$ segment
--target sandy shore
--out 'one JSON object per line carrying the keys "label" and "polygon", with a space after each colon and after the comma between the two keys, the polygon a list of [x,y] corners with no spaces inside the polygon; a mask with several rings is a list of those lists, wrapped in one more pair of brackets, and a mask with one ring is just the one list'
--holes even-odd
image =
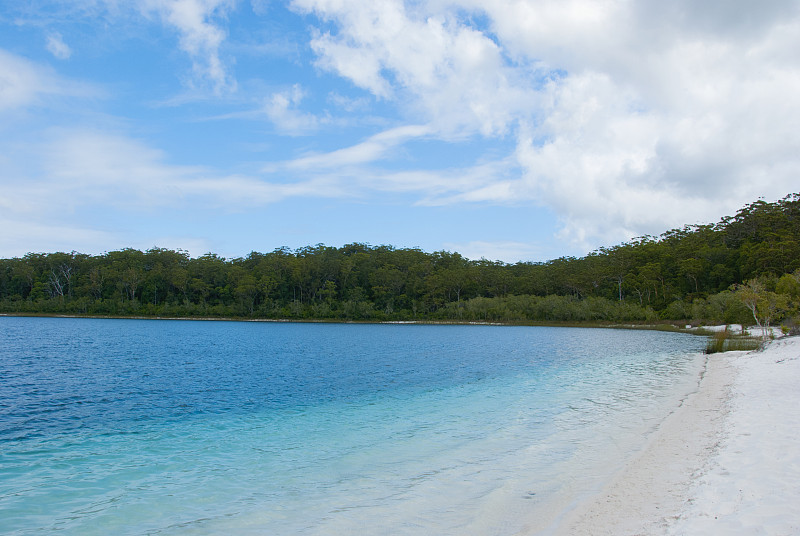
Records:
{"label": "sandy shore", "polygon": [[800,534],[800,372],[800,337],[775,340],[764,352],[733,352],[710,355],[697,391],[689,395],[649,439],[647,446],[593,499],[581,505],[562,520],[556,535],[685,535],[714,534],[737,535],[779,535]]}

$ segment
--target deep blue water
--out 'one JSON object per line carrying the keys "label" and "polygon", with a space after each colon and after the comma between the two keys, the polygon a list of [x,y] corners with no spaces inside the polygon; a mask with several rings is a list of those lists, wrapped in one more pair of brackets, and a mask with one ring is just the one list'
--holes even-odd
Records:
{"label": "deep blue water", "polygon": [[514,534],[524,523],[548,530],[563,511],[598,487],[695,384],[702,362],[697,353],[704,341],[687,335],[640,331],[531,327],[314,324],[0,317],[0,534],[32,534],[54,531],[70,534],[416,534]]}

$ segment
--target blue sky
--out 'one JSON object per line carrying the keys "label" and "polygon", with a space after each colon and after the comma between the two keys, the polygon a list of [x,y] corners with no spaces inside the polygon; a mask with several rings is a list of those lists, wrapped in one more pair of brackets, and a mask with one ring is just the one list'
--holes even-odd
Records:
{"label": "blue sky", "polygon": [[3,2],[0,11],[0,257],[50,250],[96,253],[122,248],[179,247],[195,256],[211,251],[230,258],[283,247],[359,242],[460,252],[469,258],[538,261],[575,254],[690,223],[713,222],[761,196],[771,201],[800,190],[800,15],[797,1],[729,2],[586,0],[412,0],[294,0],[72,0]]}

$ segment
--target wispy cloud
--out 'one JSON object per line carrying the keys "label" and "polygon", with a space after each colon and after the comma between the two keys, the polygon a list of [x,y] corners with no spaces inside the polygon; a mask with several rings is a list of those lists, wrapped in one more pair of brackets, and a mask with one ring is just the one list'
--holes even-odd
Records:
{"label": "wispy cloud", "polygon": [[101,253],[97,245],[102,244],[108,247],[113,247],[121,242],[118,235],[88,227],[72,225],[61,219],[55,218],[49,222],[32,220],[28,218],[11,218],[4,216],[0,216],[0,226],[7,231],[0,234],[0,250],[4,257],[20,257],[30,252],[76,251],[94,253]]}
{"label": "wispy cloud", "polygon": [[[230,71],[233,59],[223,57],[223,50],[227,37],[228,16],[237,6],[237,0],[138,0],[134,2],[121,2],[117,0],[72,0],[68,2],[23,3],[10,9],[16,12],[15,20],[17,24],[39,26],[64,24],[70,21],[83,20],[89,25],[98,23],[132,38],[139,38],[143,33],[141,24],[148,25],[155,21],[161,27],[177,34],[177,48],[188,56],[192,64],[191,74],[183,78],[191,89],[210,90],[218,96],[235,91],[237,87],[236,79]],[[71,57],[72,51],[58,31],[49,31],[46,40],[46,49],[58,59],[67,59]]]}
{"label": "wispy cloud", "polygon": [[352,146],[325,153],[308,155],[276,165],[269,165],[264,171],[273,172],[279,169],[308,170],[340,169],[349,166],[372,163],[386,157],[392,149],[397,147],[410,140],[423,138],[431,133],[431,128],[423,125],[408,125],[387,130],[374,135],[364,141]]}
{"label": "wispy cloud", "polygon": [[336,177],[320,174],[288,181],[279,181],[256,175],[232,174],[211,168],[170,164],[164,152],[143,142],[118,133],[97,130],[60,128],[51,130],[47,135],[48,141],[39,144],[29,143],[22,157],[27,163],[19,166],[14,175],[0,178],[3,193],[0,197],[0,206],[17,214],[71,213],[86,207],[100,206],[134,212],[159,210],[164,207],[220,210],[232,212],[263,206],[294,197],[346,197],[350,195],[344,184]]}
{"label": "wispy cloud", "polygon": [[209,82],[217,94],[236,89],[236,81],[221,58],[221,47],[226,37],[226,33],[221,24],[216,23],[216,19],[224,17],[228,11],[234,7],[234,0],[143,0],[144,12],[156,12],[166,24],[174,28],[179,34],[179,47],[192,58],[195,80]]}
{"label": "wispy cloud", "polygon": [[299,106],[306,94],[300,84],[295,84],[290,89],[273,93],[267,100],[263,108],[264,113],[280,132],[291,135],[307,134],[316,130],[321,124],[329,122],[331,118],[321,117],[300,111]]}
{"label": "wispy cloud", "polygon": [[55,57],[62,60],[69,59],[72,54],[70,47],[65,43],[60,33],[56,32],[47,35],[46,46],[48,51]]}
{"label": "wispy cloud", "polygon": [[234,175],[203,167],[168,164],[164,153],[140,141],[106,132],[83,130],[60,130],[55,132],[46,152],[47,156],[41,175],[42,190],[38,196],[47,195],[51,200],[60,199],[59,203],[75,205],[105,203],[125,209],[183,205],[198,208],[202,206],[235,211],[243,208],[273,203],[292,196],[317,196],[336,195],[337,191],[323,178],[313,178],[303,181],[272,183],[254,176]]}
{"label": "wispy cloud", "polygon": [[404,145],[412,141],[419,142],[435,135],[435,130],[428,125],[409,125],[390,129],[376,134],[357,144],[331,152],[305,155],[295,159],[266,165],[262,170],[268,176],[281,176],[287,173],[304,181],[324,179],[327,183],[339,191],[338,196],[343,197],[351,196],[358,197],[395,193],[410,194],[417,197],[416,206],[439,206],[470,202],[516,203],[517,199],[517,182],[509,178],[518,176],[520,170],[517,161],[512,157],[475,162],[475,154],[459,165],[440,166],[436,169],[412,168],[406,164],[396,165],[404,153]]}
{"label": "wispy cloud", "polygon": [[83,97],[96,96],[101,93],[98,89],[87,84],[73,81],[57,75],[52,69],[42,66],[27,59],[0,49],[0,112],[21,109],[30,106],[40,104],[48,97]]}

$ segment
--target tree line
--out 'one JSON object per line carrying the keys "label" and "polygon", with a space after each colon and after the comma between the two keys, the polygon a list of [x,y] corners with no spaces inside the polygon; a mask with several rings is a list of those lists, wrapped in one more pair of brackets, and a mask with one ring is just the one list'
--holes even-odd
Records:
{"label": "tree line", "polygon": [[544,262],[506,262],[468,259],[452,251],[425,252],[419,249],[355,243],[336,248],[320,244],[294,250],[284,247],[265,253],[253,252],[245,257],[227,259],[212,253],[193,258],[183,250],[155,248],[144,251],[129,248],[98,255],[76,253],[33,253],[0,261],[0,312],[140,316],[345,320],[434,320],[504,322],[603,322],[675,320],[701,322],[752,323],[755,313],[742,298],[745,287],[758,289],[760,298],[775,302],[773,319],[791,323],[797,316],[800,290],[800,192],[773,203],[758,200],[715,224],[689,225],[654,236],[640,237],[612,247],[603,247],[583,257],[564,257]]}

